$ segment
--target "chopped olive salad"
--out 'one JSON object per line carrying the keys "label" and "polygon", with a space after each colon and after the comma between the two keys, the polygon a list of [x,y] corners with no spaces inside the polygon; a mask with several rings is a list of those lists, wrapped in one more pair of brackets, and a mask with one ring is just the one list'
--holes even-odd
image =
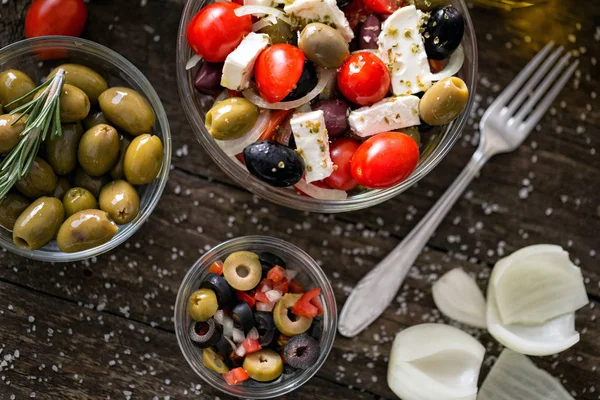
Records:
{"label": "chopped olive salad", "polygon": [[340,200],[360,190],[390,188],[407,179],[417,166],[420,155],[421,137],[434,128],[448,124],[464,111],[469,95],[466,83],[455,75],[462,67],[465,55],[461,45],[464,33],[464,18],[456,8],[446,5],[432,6],[431,1],[391,0],[291,0],[237,0],[210,4],[200,10],[187,27],[187,40],[195,55],[188,64],[187,69],[194,69],[194,86],[201,94],[216,96],[214,103],[205,118],[205,128],[227,154],[243,164],[253,176],[276,187],[293,187],[301,194],[325,200]]}
{"label": "chopped olive salad", "polygon": [[296,279],[296,271],[285,268],[285,261],[276,255],[268,252],[239,251],[231,254],[222,262],[218,261],[212,264],[208,273],[197,290],[188,298],[188,313],[191,320],[188,333],[190,341],[201,350],[204,367],[222,375],[227,384],[234,385],[250,379],[260,382],[274,381],[283,375],[290,375],[314,365],[320,354],[319,342],[323,328],[321,317],[325,312],[320,298],[321,288],[304,288]]}

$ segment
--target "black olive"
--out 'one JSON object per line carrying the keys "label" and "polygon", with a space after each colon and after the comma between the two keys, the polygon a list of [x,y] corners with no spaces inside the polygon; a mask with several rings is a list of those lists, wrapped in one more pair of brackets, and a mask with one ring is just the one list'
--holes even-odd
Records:
{"label": "black olive", "polygon": [[280,257],[272,253],[264,251],[265,252],[257,252],[258,256],[259,254],[259,259],[262,265],[266,265],[267,267],[271,268],[277,265],[282,267],[285,268],[286,264],[284,260]]}
{"label": "black olive", "polygon": [[251,309],[246,302],[240,302],[233,308],[232,313],[232,318],[234,322],[234,326],[239,329],[247,332],[254,327],[254,318],[253,313]]}
{"label": "black olive", "polygon": [[281,187],[285,187],[293,185],[301,179],[304,173],[305,167],[304,161],[298,153],[288,147],[275,142],[263,141],[258,141],[247,146],[243,152],[244,160],[249,172],[258,178],[274,186]]}
{"label": "black olive", "polygon": [[313,318],[313,322],[309,331],[310,336],[312,336],[315,340],[319,341],[321,337],[323,329],[323,323],[321,319],[319,319],[315,318],[314,320]]}
{"label": "black olive", "polygon": [[427,132],[433,129],[434,127],[422,121],[421,121],[420,125],[417,126],[419,132],[422,133]]}
{"label": "black olive", "polygon": [[446,6],[432,12],[423,33],[425,48],[428,58],[438,60],[446,59],[458,47],[462,40],[464,33],[464,19],[458,10],[451,6]]}
{"label": "black olive", "polygon": [[295,373],[296,373],[297,369],[293,367],[286,363],[283,368],[283,375],[291,375]]}
{"label": "black olive", "polygon": [[313,63],[308,60],[305,60],[303,69],[302,74],[295,86],[293,90],[285,97],[283,101],[291,101],[299,99],[307,95],[317,84],[318,79],[317,76],[316,69]]}
{"label": "black olive", "polygon": [[[206,348],[215,345],[221,339],[222,335],[222,330],[221,326],[215,323],[214,319],[210,318],[205,322],[196,322],[192,321],[189,331],[190,338],[193,343],[197,346],[201,348]],[[206,329],[207,329],[205,333],[199,333]]]}
{"label": "black olive", "polygon": [[211,272],[206,277],[202,283],[201,282],[200,288],[207,288],[213,290],[215,293],[219,307],[226,306],[233,303],[233,302],[236,297],[234,291],[222,276],[216,274]]}
{"label": "black olive", "polygon": [[275,332],[276,330],[272,313],[262,312],[255,312],[254,317],[259,335],[259,342],[262,347],[265,347],[271,344],[275,336]]}
{"label": "black olive", "polygon": [[340,8],[344,7],[348,5],[353,1],[351,0],[337,0],[336,2],[338,7]]}
{"label": "black olive", "polygon": [[294,368],[303,369],[309,368],[311,366],[317,361],[320,351],[318,342],[313,338],[307,334],[302,334],[290,338],[284,348],[284,358],[287,363]]}
{"label": "black olive", "polygon": [[222,336],[219,340],[214,346],[215,351],[219,354],[226,358],[230,357],[233,350],[231,345],[229,342],[225,337],[226,336]]}
{"label": "black olive", "polygon": [[220,84],[223,66],[223,63],[212,63],[204,62],[199,69],[198,69],[194,78],[194,86],[201,94],[211,95],[220,93],[223,89],[223,88]]}

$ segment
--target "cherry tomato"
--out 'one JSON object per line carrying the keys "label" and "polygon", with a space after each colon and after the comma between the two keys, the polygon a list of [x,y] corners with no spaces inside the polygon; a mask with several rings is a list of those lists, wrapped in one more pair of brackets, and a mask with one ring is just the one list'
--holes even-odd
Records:
{"label": "cherry tomato", "polygon": [[354,154],[351,163],[351,170],[354,180],[359,184],[369,188],[379,189],[392,187],[409,177],[417,165],[419,158],[419,150],[415,141],[409,136],[399,132],[384,132],[371,137],[361,144]]}
{"label": "cherry tomato", "polygon": [[403,0],[363,0],[365,5],[370,9],[376,13],[385,15],[389,15],[391,14],[404,5],[405,1]]}
{"label": "cherry tomato", "polygon": [[187,27],[187,39],[190,46],[195,53],[204,59],[209,62],[223,62],[226,58],[240,43],[247,34],[251,32],[252,28],[252,19],[250,15],[238,17],[233,11],[241,5],[230,2],[221,2],[208,5],[198,12]]}
{"label": "cherry tomato", "polygon": [[362,51],[349,56],[341,67],[338,74],[337,81],[339,89],[346,98],[354,103],[361,105],[371,105],[384,98],[389,91],[390,87],[390,75],[386,66],[380,58],[371,52]]}
{"label": "cherry tomato", "polygon": [[298,48],[289,44],[275,44],[261,52],[256,61],[254,75],[259,93],[268,103],[275,103],[281,101],[293,90],[302,75],[305,59],[303,52]]}
{"label": "cherry tomato", "polygon": [[87,8],[83,0],[34,0],[27,12],[25,22],[25,36],[28,38],[51,35],[80,36],[85,26],[87,18]]}
{"label": "cherry tomato", "polygon": [[340,190],[347,191],[354,189],[358,185],[354,180],[351,173],[351,160],[354,154],[361,144],[359,142],[351,139],[344,138],[333,141],[330,146],[330,155],[333,162],[338,168],[324,181],[333,188]]}

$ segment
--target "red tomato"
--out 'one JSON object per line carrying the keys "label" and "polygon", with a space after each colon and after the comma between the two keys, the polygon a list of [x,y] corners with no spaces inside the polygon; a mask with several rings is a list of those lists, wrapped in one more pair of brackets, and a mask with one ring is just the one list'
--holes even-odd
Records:
{"label": "red tomato", "polygon": [[351,165],[352,176],[357,183],[369,188],[379,189],[392,187],[409,177],[417,165],[419,158],[419,150],[415,141],[409,136],[399,132],[384,132],[371,137],[362,143],[352,158]]}
{"label": "red tomato", "polygon": [[390,87],[390,75],[387,67],[380,58],[373,53],[364,51],[353,54],[348,57],[340,68],[337,79],[339,89],[346,98],[354,103],[361,105],[371,105],[384,98],[389,91]]}
{"label": "red tomato", "polygon": [[242,342],[242,346],[246,349],[246,354],[250,354],[258,351],[262,349],[262,347],[257,339],[253,339],[247,338]]}
{"label": "red tomato", "polygon": [[273,283],[275,283],[279,282],[284,279],[285,279],[285,269],[280,266],[276,265],[267,272],[267,279],[271,279]]}
{"label": "red tomato", "polygon": [[258,302],[263,303],[269,303],[270,301],[266,294],[263,292],[256,292],[255,296],[255,300]]}
{"label": "red tomato", "polygon": [[268,291],[273,289],[273,281],[267,278],[265,278],[261,280],[256,289],[257,292],[264,293]]}
{"label": "red tomato", "polygon": [[298,281],[294,280],[292,280],[289,284],[289,292],[291,293],[298,294],[303,293],[305,292],[304,288]]}
{"label": "red tomato", "polygon": [[276,133],[277,128],[279,128],[285,122],[288,117],[295,109],[291,109],[289,110],[272,110],[270,114],[269,120],[266,127],[264,132],[261,135],[258,140],[272,140]]}
{"label": "red tomato", "polygon": [[[320,295],[321,289],[319,288],[315,288],[310,290],[301,297],[291,309],[292,313],[296,315],[308,318],[313,318],[318,315],[319,309],[311,302],[314,298]],[[320,310],[322,313],[322,305]]]}
{"label": "red tomato", "polygon": [[226,58],[239,44],[247,34],[251,32],[252,28],[252,19],[250,15],[239,17],[235,15],[234,10],[241,5],[230,2],[220,2],[211,4],[201,9],[194,17],[187,28],[187,39],[189,44],[193,51],[208,62],[223,62]]}
{"label": "red tomato", "polygon": [[[249,375],[246,372],[242,367],[238,367],[226,373],[222,374],[222,375],[226,382],[230,385],[234,385],[245,381],[249,379]],[[220,3],[216,3],[214,4],[218,4]]]}
{"label": "red tomato", "polygon": [[261,96],[269,103],[275,103],[281,101],[292,91],[302,75],[305,59],[303,52],[298,48],[289,44],[275,44],[261,52],[256,61],[254,75],[258,90]]}
{"label": "red tomato", "polygon": [[209,273],[214,273],[218,275],[222,275],[223,273],[223,266],[224,266],[223,262],[219,261],[217,261],[212,264],[209,270]]}
{"label": "red tomato", "polygon": [[319,297],[315,297],[311,299],[310,303],[317,308],[317,315],[320,316],[324,314],[324,308]]}
{"label": "red tomato", "polygon": [[387,15],[391,14],[404,5],[404,0],[363,0],[365,5],[370,9],[375,12],[380,14]]}
{"label": "red tomato", "polygon": [[352,157],[360,145],[360,142],[350,139],[345,138],[336,140],[330,144],[330,155],[333,162],[338,168],[324,181],[333,188],[340,190],[347,191],[354,189],[358,185],[354,180],[351,173],[351,161]]}
{"label": "red tomato", "polygon": [[282,279],[282,280],[274,284],[273,289],[276,290],[280,291],[283,295],[287,294],[289,290],[289,283],[287,279],[285,278]]}
{"label": "red tomato", "polygon": [[359,26],[371,12],[365,5],[362,0],[353,0],[350,4],[343,8],[343,11],[350,25],[353,30]]}
{"label": "red tomato", "polygon": [[256,302],[255,296],[253,293],[249,293],[241,291],[236,291],[236,298],[241,301],[246,302],[250,308],[253,308]]}
{"label": "red tomato", "polygon": [[83,0],[34,0],[27,12],[25,22],[25,36],[28,38],[51,35],[80,36],[85,26],[87,18],[87,8]]}

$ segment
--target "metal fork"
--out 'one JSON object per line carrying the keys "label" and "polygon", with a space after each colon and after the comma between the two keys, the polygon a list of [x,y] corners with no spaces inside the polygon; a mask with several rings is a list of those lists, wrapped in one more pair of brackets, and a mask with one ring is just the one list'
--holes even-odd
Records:
{"label": "metal fork", "polygon": [[578,61],[573,62],[561,75],[571,56],[568,52],[561,57],[564,47],[560,47],[550,54],[554,43],[550,42],[540,51],[497,98],[484,114],[480,122],[480,144],[471,159],[455,181],[427,214],[399,245],[358,283],[344,305],[339,319],[339,331],[343,336],[354,337],[379,317],[394,298],[412,265],[435,230],[463,192],[485,163],[495,154],[511,152],[517,149],[540,120],[567,82],[577,67]]}

